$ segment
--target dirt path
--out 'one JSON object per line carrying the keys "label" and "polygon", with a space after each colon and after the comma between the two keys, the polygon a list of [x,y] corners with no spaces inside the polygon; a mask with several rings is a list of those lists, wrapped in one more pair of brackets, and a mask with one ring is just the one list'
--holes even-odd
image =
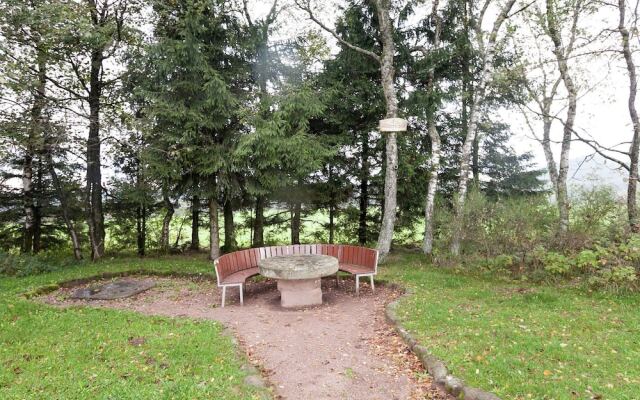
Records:
{"label": "dirt path", "polygon": [[384,319],[384,306],[399,294],[388,288],[380,287],[373,296],[366,284],[358,298],[353,294],[352,281],[343,281],[337,289],[334,280],[323,281],[324,304],[318,307],[292,311],[279,307],[279,294],[273,281],[249,283],[245,292],[245,305],[241,308],[237,303],[237,290],[227,294],[228,307],[220,308],[220,295],[214,283],[202,281],[196,282],[183,279],[153,278],[157,283],[155,288],[131,298],[121,300],[97,301],[72,300],[67,298],[73,289],[62,289],[45,297],[45,302],[62,306],[82,304],[103,307],[131,309],[145,314],[188,317],[216,320],[233,330],[245,349],[251,361],[259,365],[278,396],[284,399],[441,399],[448,398],[434,387],[417,360],[408,350]]}

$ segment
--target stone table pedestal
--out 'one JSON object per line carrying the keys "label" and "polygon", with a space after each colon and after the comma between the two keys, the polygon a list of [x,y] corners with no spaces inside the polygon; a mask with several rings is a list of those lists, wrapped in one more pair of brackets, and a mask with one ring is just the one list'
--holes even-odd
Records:
{"label": "stone table pedestal", "polygon": [[338,260],[334,257],[323,255],[291,255],[287,256],[278,256],[260,260],[258,264],[261,275],[278,280],[278,289],[281,294],[281,306],[286,308],[310,306],[322,304],[321,277],[335,274],[338,270]]}

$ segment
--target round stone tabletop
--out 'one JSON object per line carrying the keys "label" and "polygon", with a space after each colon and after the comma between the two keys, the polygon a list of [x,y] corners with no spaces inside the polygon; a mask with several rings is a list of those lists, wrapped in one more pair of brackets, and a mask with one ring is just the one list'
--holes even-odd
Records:
{"label": "round stone tabletop", "polygon": [[338,259],[334,257],[325,255],[289,255],[285,256],[278,256],[260,260],[258,263],[260,274],[266,277],[274,279],[293,280],[312,279],[332,275],[338,271]]}

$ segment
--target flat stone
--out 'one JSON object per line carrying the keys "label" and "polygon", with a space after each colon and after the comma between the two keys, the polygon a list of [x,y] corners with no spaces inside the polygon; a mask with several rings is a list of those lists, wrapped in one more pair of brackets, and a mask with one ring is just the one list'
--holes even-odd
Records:
{"label": "flat stone", "polygon": [[151,280],[131,280],[122,279],[100,285],[77,289],[70,297],[74,299],[95,300],[110,300],[130,297],[141,293],[154,287],[155,283]]}
{"label": "flat stone", "polygon": [[286,256],[279,256],[267,258],[259,261],[258,263],[260,274],[268,278],[277,279],[293,280],[306,279],[314,279],[335,274],[338,270],[338,259],[334,257],[325,255],[290,255]]}

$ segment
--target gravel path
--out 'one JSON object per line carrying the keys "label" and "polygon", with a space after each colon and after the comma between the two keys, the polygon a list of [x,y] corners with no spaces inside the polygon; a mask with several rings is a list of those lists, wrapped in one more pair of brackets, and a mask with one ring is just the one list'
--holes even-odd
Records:
{"label": "gravel path", "polygon": [[259,366],[280,399],[447,399],[445,395],[433,385],[415,357],[406,347],[384,319],[384,306],[399,294],[388,288],[380,287],[372,295],[368,286],[363,285],[360,298],[353,295],[353,281],[341,281],[339,288],[333,279],[323,281],[324,302],[322,306],[298,310],[284,310],[279,305],[279,294],[273,281],[251,282],[246,287],[244,308],[238,305],[237,290],[227,291],[227,307],[220,309],[220,293],[213,282],[168,278],[153,278],[157,284],[155,288],[127,299],[103,301],[72,300],[67,298],[76,288],[62,289],[45,297],[44,302],[61,306],[87,304],[94,306],[129,309],[146,314],[198,318],[216,320],[233,330],[251,361]]}

